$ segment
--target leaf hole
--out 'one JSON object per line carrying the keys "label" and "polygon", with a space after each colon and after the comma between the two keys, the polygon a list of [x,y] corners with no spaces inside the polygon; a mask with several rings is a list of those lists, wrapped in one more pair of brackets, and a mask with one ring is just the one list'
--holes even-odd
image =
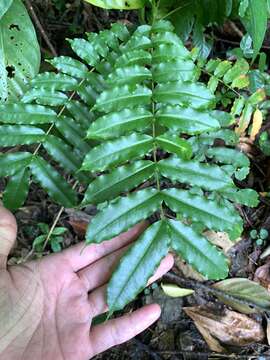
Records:
{"label": "leaf hole", "polygon": [[15,30],[20,31],[20,27],[16,24],[11,24],[9,27],[10,30],[17,29]]}
{"label": "leaf hole", "polygon": [[10,65],[6,67],[7,75],[8,78],[14,78],[15,74],[15,67],[11,65]]}

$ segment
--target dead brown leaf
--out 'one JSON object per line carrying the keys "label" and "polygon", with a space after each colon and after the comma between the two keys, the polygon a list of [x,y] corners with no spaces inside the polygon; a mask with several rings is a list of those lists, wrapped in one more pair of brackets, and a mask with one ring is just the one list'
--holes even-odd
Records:
{"label": "dead brown leaf", "polygon": [[[218,312],[211,307],[207,306],[199,306],[195,307],[184,308],[184,310],[193,320],[196,326],[201,333],[211,350],[220,352],[223,350],[218,350],[217,342],[213,342],[213,339],[227,345],[236,346],[244,346],[249,345],[255,342],[259,342],[263,340],[265,335],[261,324],[245,315],[226,309],[221,313]],[[205,336],[205,332],[209,334],[211,338]],[[202,333],[202,328],[205,330]]]}
{"label": "dead brown leaf", "polygon": [[180,258],[180,257],[176,255],[175,258],[175,263],[174,261],[175,266],[179,269],[184,277],[199,281],[203,281],[207,280],[206,278],[194,269],[187,263]]}
{"label": "dead brown leaf", "polygon": [[205,230],[204,234],[211,243],[219,247],[223,250],[225,254],[235,245],[235,243],[231,241],[227,233],[223,232],[218,232],[210,230],[206,231]]}
{"label": "dead brown leaf", "polygon": [[254,275],[254,281],[258,282],[259,283],[269,291],[270,291],[270,263],[267,263],[257,268]]}

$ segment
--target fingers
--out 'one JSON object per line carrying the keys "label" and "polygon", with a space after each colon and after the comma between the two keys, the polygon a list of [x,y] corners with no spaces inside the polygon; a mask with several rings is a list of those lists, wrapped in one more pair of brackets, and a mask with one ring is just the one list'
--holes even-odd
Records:
{"label": "fingers", "polygon": [[70,263],[74,271],[76,272],[90,264],[107,255],[119,249],[135,240],[145,229],[149,224],[145,221],[139,224],[138,224],[128,231],[122,234],[111,240],[102,242],[101,244],[92,244],[83,249],[86,243],[82,242],[62,252],[61,255],[65,257]]}
{"label": "fingers", "polygon": [[155,304],[151,304],[153,305],[148,305],[132,313],[125,315],[120,318],[111,320],[106,323],[100,325],[94,326],[90,333],[90,338],[92,353],[91,355],[93,356],[102,352],[116,345],[118,345],[131,339],[143,331],[156,321],[159,317],[161,311],[159,305]]}
{"label": "fingers", "polygon": [[6,267],[7,260],[7,256],[8,256],[15,242],[17,234],[17,226],[15,218],[10,212],[0,205],[0,269],[2,269]]}
{"label": "fingers", "polygon": [[[94,317],[108,311],[108,307],[106,302],[107,290],[107,285],[103,285],[90,293],[88,299],[91,306],[92,312],[91,317]],[[147,285],[149,285],[159,279],[171,269],[174,263],[174,259],[172,255],[168,254],[161,262],[158,268],[155,273],[149,280]]]}
{"label": "fingers", "polygon": [[129,246],[125,246],[125,247],[110,254],[102,258],[96,262],[86,267],[78,272],[77,273],[78,276],[84,284],[87,290],[90,291],[106,283],[110,279],[113,269],[115,268],[123,254],[127,250]]}

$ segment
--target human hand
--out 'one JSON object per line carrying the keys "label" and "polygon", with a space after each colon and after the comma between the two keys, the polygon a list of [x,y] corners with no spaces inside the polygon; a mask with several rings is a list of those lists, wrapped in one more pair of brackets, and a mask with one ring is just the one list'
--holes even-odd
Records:
{"label": "human hand", "polygon": [[[91,321],[94,317],[107,311],[106,298],[106,283],[109,279],[113,268],[127,247],[145,228],[145,224],[139,224],[128,232],[114,239],[101,244],[88,246],[81,254],[82,244],[76,245],[60,253],[47,256],[38,261],[34,261],[21,265],[7,267],[7,257],[15,241],[17,228],[15,218],[0,205],[0,360],[27,360],[31,359],[40,360],[87,360],[113,346],[125,342],[144,330],[157,320],[160,314],[160,308],[156,304],[145,306],[140,309],[116,319],[112,319],[105,323],[91,327]],[[155,281],[170,269],[173,264],[173,257],[169,254],[161,263],[155,275],[149,281]]]}

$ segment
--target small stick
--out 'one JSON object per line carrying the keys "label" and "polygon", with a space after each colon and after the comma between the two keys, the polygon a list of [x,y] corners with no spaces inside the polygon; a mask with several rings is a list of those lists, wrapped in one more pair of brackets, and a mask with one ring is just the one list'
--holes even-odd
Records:
{"label": "small stick", "polygon": [[57,53],[55,49],[45,31],[32,5],[31,0],[25,0],[25,2],[30,13],[33,19],[43,38],[50,50],[53,56],[56,57],[57,55]]}

